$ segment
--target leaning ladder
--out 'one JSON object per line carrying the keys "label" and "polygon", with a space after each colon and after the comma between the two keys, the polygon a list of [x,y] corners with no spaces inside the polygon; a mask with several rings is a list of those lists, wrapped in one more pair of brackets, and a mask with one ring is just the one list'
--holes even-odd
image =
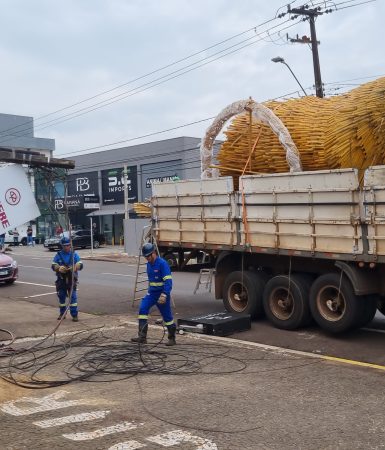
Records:
{"label": "leaning ladder", "polygon": [[141,241],[138,254],[136,274],[132,302],[132,306],[133,308],[136,302],[142,299],[144,292],[147,292],[148,286],[148,281],[146,268],[147,260],[142,255],[142,248],[144,244],[149,243],[154,244],[157,254],[159,254],[157,243],[155,238],[153,234],[151,225],[149,225],[144,227],[142,232]]}
{"label": "leaning ladder", "polygon": [[196,293],[199,289],[202,284],[208,292],[211,292],[212,286],[212,281],[213,277],[215,274],[215,269],[211,268],[207,269],[201,269],[199,275],[193,294],[197,294]]}

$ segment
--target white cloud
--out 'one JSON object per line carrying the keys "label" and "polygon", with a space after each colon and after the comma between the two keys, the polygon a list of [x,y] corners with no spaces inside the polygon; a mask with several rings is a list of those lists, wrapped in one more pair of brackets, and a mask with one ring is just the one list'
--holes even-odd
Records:
{"label": "white cloud", "polygon": [[[3,69],[0,74],[0,84],[2,91],[0,112],[38,117],[78,102],[141,76],[204,49],[273,18],[279,6],[286,10],[283,0],[272,0],[268,2],[217,0],[160,0],[68,0],[64,2],[53,2],[49,0],[9,0],[2,3],[0,42],[0,56]],[[314,84],[311,50],[306,45],[286,43],[286,30],[280,36],[274,35],[214,62],[135,95],[90,113],[48,128],[39,128],[37,119],[35,136],[56,138],[57,155],[139,136],[215,115],[229,103],[250,96],[260,101],[300,89],[285,65],[271,63],[271,57],[283,56],[305,88]],[[385,73],[383,52],[384,32],[382,21],[385,11],[384,1],[378,1],[320,16],[316,22],[323,82],[329,82]],[[235,42],[254,35],[249,33],[190,59],[86,103],[79,104],[77,110],[146,83],[198,60]],[[209,123],[198,125],[146,139],[146,141],[185,135],[201,137]],[[309,35],[308,22],[296,25],[287,30],[291,37]],[[267,26],[257,28],[257,32],[263,31]],[[356,0],[343,6],[360,2]]]}

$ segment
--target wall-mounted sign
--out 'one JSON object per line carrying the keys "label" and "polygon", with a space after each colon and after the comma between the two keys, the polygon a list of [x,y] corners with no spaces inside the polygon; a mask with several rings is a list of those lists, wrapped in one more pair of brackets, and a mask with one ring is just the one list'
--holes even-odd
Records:
{"label": "wall-mounted sign", "polygon": [[147,178],[146,181],[146,188],[151,188],[152,183],[155,182],[173,181],[179,179],[178,175],[176,173],[172,175],[168,175],[157,177]]}
{"label": "wall-mounted sign", "polygon": [[[124,179],[123,168],[116,168],[102,171],[102,186],[103,204],[124,204]],[[137,188],[137,170],[136,166],[131,166],[127,168],[127,180],[128,202],[129,203],[137,202],[138,195]]]}
{"label": "wall-mounted sign", "polygon": [[54,200],[54,207],[56,211],[61,212],[65,212],[66,209],[83,209],[84,201],[83,203],[83,198],[79,197],[74,197],[76,198],[58,198]]}
{"label": "wall-mounted sign", "polygon": [[67,179],[68,193],[68,197],[75,197],[89,195],[99,195],[98,188],[98,172],[94,171],[96,172],[92,172],[77,174],[73,174],[69,175]]}
{"label": "wall-mounted sign", "polygon": [[86,196],[83,198],[84,202],[84,209],[100,209],[100,203],[99,196]]}

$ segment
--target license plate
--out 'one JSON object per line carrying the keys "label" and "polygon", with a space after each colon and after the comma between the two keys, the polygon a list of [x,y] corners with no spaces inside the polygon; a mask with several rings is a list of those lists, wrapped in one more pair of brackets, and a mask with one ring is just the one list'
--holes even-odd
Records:
{"label": "license plate", "polygon": [[6,270],[0,270],[0,275],[8,275],[8,271]]}

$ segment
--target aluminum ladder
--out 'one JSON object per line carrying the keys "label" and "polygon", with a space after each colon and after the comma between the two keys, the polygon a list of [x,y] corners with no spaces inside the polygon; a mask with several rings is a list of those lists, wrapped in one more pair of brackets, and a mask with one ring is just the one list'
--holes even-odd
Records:
{"label": "aluminum ladder", "polygon": [[155,247],[157,254],[159,254],[158,246],[155,238],[153,234],[151,224],[143,228],[140,246],[138,256],[136,273],[132,303],[132,307],[134,307],[135,303],[143,298],[143,293],[148,291],[148,281],[146,268],[147,260],[142,255],[142,248],[144,244],[148,243],[152,243]]}
{"label": "aluminum ladder", "polygon": [[194,290],[194,295],[198,291],[200,286],[203,285],[208,292],[211,292],[212,286],[212,281],[213,277],[215,274],[215,269],[213,268],[205,268],[200,270],[199,276]]}

